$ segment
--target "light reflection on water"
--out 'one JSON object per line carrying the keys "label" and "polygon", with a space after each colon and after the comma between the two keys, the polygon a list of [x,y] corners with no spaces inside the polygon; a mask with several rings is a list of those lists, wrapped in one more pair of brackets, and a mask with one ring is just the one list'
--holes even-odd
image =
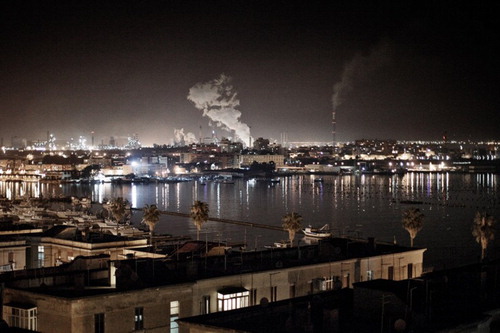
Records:
{"label": "light reflection on water", "polygon": [[[485,211],[500,220],[499,185],[498,174],[434,174],[410,173],[403,176],[358,175],[340,176],[323,176],[323,182],[315,182],[312,176],[299,176],[283,177],[279,183],[270,183],[265,181],[236,179],[234,184],[186,182],[171,184],[143,184],[121,185],[104,184],[90,185],[77,184],[11,183],[0,182],[0,194],[11,199],[28,193],[34,196],[54,197],[61,196],[86,196],[97,202],[120,196],[130,201],[135,208],[141,208],[148,204],[156,204],[163,210],[188,213],[194,199],[209,203],[210,216],[279,226],[283,215],[289,212],[297,212],[304,217],[303,225],[321,226],[327,222],[337,234],[366,237],[373,236],[380,240],[391,242],[395,239],[404,246],[409,244],[408,234],[401,226],[401,215],[403,210],[409,207],[419,207],[425,215],[424,227],[415,240],[415,246],[427,247],[426,262],[437,267],[476,260],[481,251],[471,235],[471,226],[476,210]],[[209,221],[202,228],[202,238],[210,240],[227,239],[242,241],[246,238],[249,243],[258,243],[259,247],[287,237],[286,233],[219,223]],[[155,233],[196,236],[196,229],[189,219],[162,214],[161,220],[155,229]],[[143,216],[137,211],[131,220],[137,224]]]}

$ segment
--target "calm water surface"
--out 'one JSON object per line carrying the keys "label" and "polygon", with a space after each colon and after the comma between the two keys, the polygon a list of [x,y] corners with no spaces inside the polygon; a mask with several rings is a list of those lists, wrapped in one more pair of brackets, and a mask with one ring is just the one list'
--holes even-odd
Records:
{"label": "calm water surface", "polygon": [[[402,211],[410,206],[420,208],[425,215],[424,227],[415,240],[415,246],[428,248],[425,257],[425,265],[443,268],[476,261],[480,253],[480,248],[471,235],[472,222],[476,211],[485,211],[500,220],[500,174],[435,174],[409,173],[403,176],[356,175],[342,176],[323,176],[323,182],[314,182],[314,176],[307,175],[282,177],[280,183],[272,184],[265,181],[236,179],[234,184],[208,182],[205,186],[195,181],[170,184],[142,184],[120,185],[104,184],[94,185],[72,184],[17,184],[0,182],[0,194],[9,197],[25,194],[51,196],[87,196],[100,203],[107,198],[122,197],[130,201],[133,207],[141,208],[148,204],[156,204],[163,210],[188,213],[194,199],[209,203],[210,216],[279,226],[283,215],[290,212],[296,212],[303,216],[303,225],[321,226],[327,223],[338,234],[363,237],[374,237],[378,240],[410,245],[408,234],[401,226]],[[252,248],[271,244],[275,241],[287,238],[287,233],[233,225],[209,221],[202,228],[201,239],[237,242],[244,241]],[[196,230],[192,222],[186,218],[163,215],[154,231],[159,234],[187,235],[196,238]],[[139,223],[143,215],[137,211],[132,218],[132,223]],[[500,257],[495,253],[496,243],[491,246],[490,252],[492,257]]]}

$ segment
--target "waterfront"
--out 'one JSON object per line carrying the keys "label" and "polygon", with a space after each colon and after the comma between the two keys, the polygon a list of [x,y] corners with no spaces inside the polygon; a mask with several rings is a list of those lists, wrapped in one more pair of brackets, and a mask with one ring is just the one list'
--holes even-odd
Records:
{"label": "waterfront", "polygon": [[[208,181],[205,185],[196,181],[165,184],[127,184],[119,185],[107,183],[91,185],[80,184],[32,183],[10,183],[0,182],[0,195],[12,198],[24,195],[51,197],[66,196],[90,197],[94,202],[102,202],[107,198],[122,197],[130,201],[134,208],[141,208],[148,204],[156,204],[162,210],[187,214],[194,200],[200,200],[208,203],[211,217],[280,226],[282,216],[292,211],[303,215],[303,225],[321,226],[328,223],[336,235],[347,235],[353,237],[374,237],[378,240],[409,245],[409,235],[401,226],[401,215],[404,208],[419,207],[425,215],[424,227],[415,240],[415,246],[428,248],[425,258],[426,265],[441,268],[477,261],[481,249],[470,234],[475,211],[485,211],[498,219],[500,215],[500,179],[498,174],[408,173],[404,175],[365,175],[323,176],[323,182],[314,182],[315,176],[306,175],[281,177],[279,182],[271,183],[264,180],[235,179],[233,184]],[[201,238],[216,241],[247,242],[249,249],[259,248],[288,237],[284,232],[261,229],[209,221],[202,227]],[[154,231],[158,234],[188,235],[195,238],[196,230],[190,219],[162,214],[160,222]],[[133,224],[139,223],[143,214],[136,211],[132,217]],[[297,235],[296,239],[302,239],[303,235]]]}

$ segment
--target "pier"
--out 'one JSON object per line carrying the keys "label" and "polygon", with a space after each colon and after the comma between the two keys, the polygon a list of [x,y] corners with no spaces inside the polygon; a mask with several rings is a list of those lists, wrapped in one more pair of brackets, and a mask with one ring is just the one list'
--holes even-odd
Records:
{"label": "pier", "polygon": [[[256,228],[266,229],[269,230],[280,231],[284,232],[285,231],[282,227],[278,226],[274,226],[258,223],[249,222],[226,219],[225,219],[213,217],[209,217],[207,221],[211,221],[231,224],[249,227]],[[161,210],[161,214],[175,216],[190,218],[190,214],[176,212],[162,211]]]}

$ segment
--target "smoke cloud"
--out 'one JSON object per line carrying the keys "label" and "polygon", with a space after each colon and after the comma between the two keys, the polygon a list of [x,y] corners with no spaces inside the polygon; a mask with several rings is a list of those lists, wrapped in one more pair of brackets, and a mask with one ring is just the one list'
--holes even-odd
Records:
{"label": "smoke cloud", "polygon": [[392,49],[387,42],[383,42],[376,46],[378,47],[373,48],[369,54],[365,56],[357,54],[345,67],[340,81],[334,85],[333,90],[332,103],[334,112],[343,103],[345,94],[349,92],[353,89],[353,84],[357,81],[365,79],[374,71],[387,63],[392,57]]}
{"label": "smoke cloud", "polygon": [[240,121],[241,113],[237,108],[239,107],[239,101],[231,83],[231,77],[221,74],[219,78],[213,80],[205,83],[198,83],[189,90],[188,100],[194,103],[195,107],[203,112],[203,116],[209,117],[211,125],[212,123],[226,131],[233,133],[235,137],[232,139],[241,141],[244,145],[248,145],[251,138],[250,133],[250,129],[248,125]]}
{"label": "smoke cloud", "polygon": [[187,144],[191,144],[196,142],[196,137],[193,133],[189,132],[185,134],[183,128],[179,129],[174,129],[174,144],[183,146]]}

